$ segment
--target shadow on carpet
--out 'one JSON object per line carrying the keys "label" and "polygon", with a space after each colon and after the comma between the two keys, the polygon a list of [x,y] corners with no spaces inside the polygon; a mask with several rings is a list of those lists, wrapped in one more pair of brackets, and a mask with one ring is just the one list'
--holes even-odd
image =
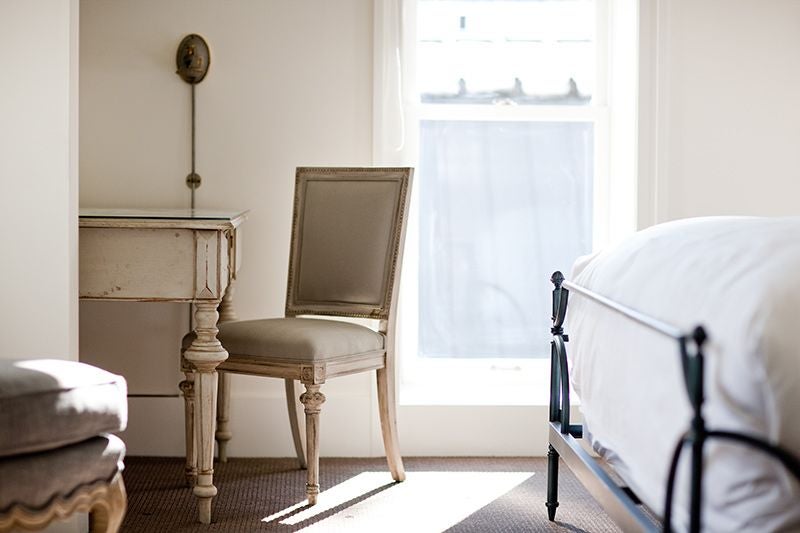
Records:
{"label": "shadow on carpet", "polygon": [[182,458],[128,457],[124,474],[129,500],[122,532],[240,532],[267,531],[436,533],[441,532],[574,532],[599,533],[620,531],[564,465],[560,472],[558,521],[548,522],[545,509],[546,459],[539,458],[405,458],[407,478],[403,483],[393,483],[384,459],[322,458],[320,468],[321,492],[317,506],[305,506],[305,470],[298,470],[296,460],[267,458],[236,459],[216,464],[214,481],[220,492],[213,503],[213,522],[209,525],[197,524],[195,498],[184,482]]}

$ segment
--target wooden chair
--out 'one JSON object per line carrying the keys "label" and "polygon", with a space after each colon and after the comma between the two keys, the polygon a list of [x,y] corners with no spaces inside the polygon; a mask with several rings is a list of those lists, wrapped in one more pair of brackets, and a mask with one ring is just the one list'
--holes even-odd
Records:
{"label": "wooden chair", "polygon": [[[394,479],[401,482],[405,477],[396,428],[395,347],[396,301],[413,171],[409,168],[297,168],[285,318],[225,322],[220,324],[218,337],[230,356],[217,369],[224,372],[284,378],[290,423],[298,459],[308,470],[306,491],[309,504],[316,504],[319,491],[319,415],[326,398],[319,388],[330,378],[376,369],[380,420],[388,465]],[[297,380],[305,386],[305,392],[299,396],[305,412],[307,452],[304,457],[298,422],[295,386]],[[328,319],[300,318],[305,315],[370,318],[378,321],[378,331],[354,323]],[[220,417],[227,419],[229,389],[224,385],[220,391]],[[222,451],[230,433],[226,428],[218,428],[217,436]],[[184,347],[191,341],[191,336],[186,336]]]}

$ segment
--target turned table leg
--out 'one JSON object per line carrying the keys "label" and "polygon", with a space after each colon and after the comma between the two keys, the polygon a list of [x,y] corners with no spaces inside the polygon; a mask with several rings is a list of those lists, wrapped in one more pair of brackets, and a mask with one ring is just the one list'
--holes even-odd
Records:
{"label": "turned table leg", "polygon": [[185,432],[185,448],[186,452],[185,473],[186,480],[189,487],[193,487],[196,481],[197,475],[196,445],[194,441],[194,415],[195,409],[194,370],[187,369],[183,371],[186,379],[179,384],[179,386],[184,398],[185,416],[184,414]]}
{"label": "turned table leg", "polygon": [[199,522],[206,524],[211,523],[211,505],[213,497],[217,495],[217,489],[213,484],[213,456],[217,393],[217,365],[227,359],[228,355],[217,338],[218,305],[218,301],[203,301],[196,303],[195,318],[195,339],[184,355],[195,369],[194,391],[195,395],[194,426],[197,463],[197,480],[192,492],[198,499]]}
{"label": "turned table leg", "polygon": [[215,434],[215,438],[217,443],[219,461],[224,463],[228,461],[227,450],[227,443],[232,437],[232,433],[229,428],[230,410],[230,375],[226,372],[218,372],[218,379],[217,416],[217,426]]}
{"label": "turned table leg", "polygon": [[[220,372],[218,383],[217,418],[217,427],[215,435],[218,451],[218,457],[220,462],[227,462],[227,445],[232,437],[232,433],[229,428],[230,410],[230,375],[225,372]],[[233,306],[233,298],[235,281],[231,280],[228,285],[224,296],[218,308],[219,316],[219,323],[236,320],[238,319]]]}

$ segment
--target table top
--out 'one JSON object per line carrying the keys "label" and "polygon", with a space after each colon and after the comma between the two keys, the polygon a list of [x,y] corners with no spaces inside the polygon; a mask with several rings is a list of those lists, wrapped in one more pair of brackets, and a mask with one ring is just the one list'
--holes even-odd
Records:
{"label": "table top", "polygon": [[160,208],[134,209],[120,208],[79,208],[79,227],[178,227],[202,229],[207,228],[221,228],[236,227],[247,217],[248,211],[244,210],[218,209]]}
{"label": "table top", "polygon": [[199,219],[212,220],[233,220],[245,215],[248,211],[234,210],[200,209],[178,208],[151,208],[145,209],[133,208],[129,209],[107,208],[79,208],[79,218],[123,218],[146,219],[186,219],[195,220]]}

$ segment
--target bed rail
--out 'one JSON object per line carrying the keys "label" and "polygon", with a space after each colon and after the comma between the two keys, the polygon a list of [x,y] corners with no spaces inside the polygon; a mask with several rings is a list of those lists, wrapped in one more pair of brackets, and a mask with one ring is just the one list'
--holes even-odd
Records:
{"label": "bed rail", "polygon": [[[561,272],[555,271],[550,279],[554,286],[552,298],[550,409],[549,408],[550,441],[548,449],[548,477],[546,505],[550,521],[554,520],[558,501],[558,458],[561,456],[591,493],[606,509],[614,520],[626,531],[672,531],[672,507],[677,467],[684,447],[691,447],[689,532],[697,533],[701,530],[702,496],[702,460],[705,441],[715,438],[745,444],[763,452],[777,460],[800,481],[800,461],[789,452],[756,436],[734,432],[707,429],[702,410],[704,401],[704,359],[703,346],[708,338],[701,325],[688,332],[607,298],[586,288],[566,280]],[[576,440],[583,437],[583,426],[570,423],[569,374],[566,346],[569,339],[563,328],[570,291],[580,295],[645,327],[677,342],[682,366],[683,380],[692,410],[690,425],[677,444],[671,462],[668,477],[662,528],[655,524],[642,509],[639,500],[631,490],[617,485]]]}

